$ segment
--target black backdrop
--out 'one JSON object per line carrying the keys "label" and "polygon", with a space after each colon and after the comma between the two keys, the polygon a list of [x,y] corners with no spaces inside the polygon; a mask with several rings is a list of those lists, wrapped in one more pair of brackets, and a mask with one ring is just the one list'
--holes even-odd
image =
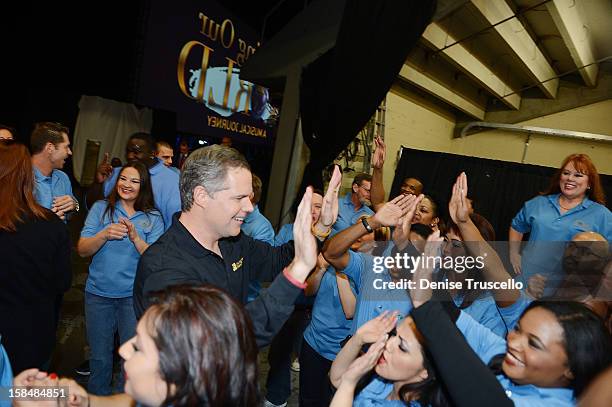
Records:
{"label": "black backdrop", "polygon": [[[464,170],[468,178],[468,196],[474,200],[475,211],[486,217],[494,227],[497,240],[507,240],[510,223],[525,201],[534,197],[547,188],[551,178],[557,168],[517,163],[451,154],[418,150],[402,147],[400,160],[397,167],[391,190],[390,197],[397,196],[402,180],[406,177],[416,177],[424,183],[424,193],[431,195],[440,204],[443,216],[448,213],[447,204],[451,194],[451,188],[458,174]],[[612,176],[599,174],[607,199],[608,209],[612,196]],[[559,165],[565,158],[560,156]]]}

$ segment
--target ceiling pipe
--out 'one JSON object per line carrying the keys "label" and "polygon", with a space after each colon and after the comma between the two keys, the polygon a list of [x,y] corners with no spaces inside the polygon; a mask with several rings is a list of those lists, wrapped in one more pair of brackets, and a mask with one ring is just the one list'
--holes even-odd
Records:
{"label": "ceiling pipe", "polygon": [[479,121],[477,122],[470,122],[463,126],[456,126],[454,138],[463,138],[478,132],[488,129],[496,129],[508,131],[528,133],[529,135],[538,134],[583,140],[612,143],[612,136],[608,135],[584,132],[531,126],[523,126],[511,124],[484,122]]}

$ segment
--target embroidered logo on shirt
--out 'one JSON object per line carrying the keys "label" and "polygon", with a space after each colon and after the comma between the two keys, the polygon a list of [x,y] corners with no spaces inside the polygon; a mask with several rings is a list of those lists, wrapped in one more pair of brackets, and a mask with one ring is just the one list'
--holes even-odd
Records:
{"label": "embroidered logo on shirt", "polygon": [[573,225],[576,228],[581,230],[586,231],[590,230],[589,225],[583,221],[579,220],[576,220]]}
{"label": "embroidered logo on shirt", "polygon": [[232,269],[233,271],[237,271],[241,266],[242,268],[243,262],[243,258],[241,258],[241,259],[234,263],[232,263]]}

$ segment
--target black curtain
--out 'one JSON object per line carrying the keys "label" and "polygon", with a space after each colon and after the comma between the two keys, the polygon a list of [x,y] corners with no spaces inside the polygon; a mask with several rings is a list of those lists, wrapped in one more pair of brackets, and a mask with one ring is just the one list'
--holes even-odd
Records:
{"label": "black curtain", "polygon": [[340,153],[365,125],[395,80],[408,54],[431,20],[436,8],[436,0],[350,0],[346,4],[335,47],[303,70],[300,94],[302,128],[305,142],[312,151],[310,162],[306,166],[300,190],[304,190],[307,184],[322,188],[321,171]]}
{"label": "black curtain", "polygon": [[[510,222],[525,202],[543,191],[549,186],[550,180],[557,168],[509,162],[444,153],[424,151],[402,147],[400,160],[398,164],[389,197],[397,196],[404,177],[416,177],[424,183],[424,193],[430,195],[439,203],[444,217],[448,212],[447,204],[451,194],[451,188],[460,172],[465,171],[468,178],[468,196],[474,200],[474,210],[487,218],[494,227],[497,240],[507,240]],[[599,174],[610,207],[609,199],[612,195],[612,176]],[[559,163],[564,158],[560,156]]]}

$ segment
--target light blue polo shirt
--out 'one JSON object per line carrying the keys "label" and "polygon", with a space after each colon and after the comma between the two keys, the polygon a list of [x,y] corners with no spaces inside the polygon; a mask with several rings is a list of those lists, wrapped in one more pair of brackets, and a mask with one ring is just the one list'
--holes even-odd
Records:
{"label": "light blue polo shirt", "polygon": [[527,284],[529,277],[539,273],[548,279],[544,293],[545,296],[553,294],[561,281],[562,265],[562,258],[566,243],[577,233],[590,231],[599,233],[611,242],[612,237],[612,213],[605,207],[585,197],[581,204],[562,214],[558,201],[560,194],[539,196],[527,201],[512,221],[512,228],[521,233],[530,232],[529,242],[524,248],[522,258],[522,273],[519,278]]}
{"label": "light blue polo shirt", "polygon": [[[172,225],[172,216],[181,210],[181,201],[179,189],[179,174],[166,167],[158,158],[158,163],[153,166],[149,170],[154,198],[156,208],[161,212],[165,225],[164,230],[166,230]],[[108,197],[116,183],[121,168],[114,168],[112,174],[104,183],[104,196]]]}
{"label": "light blue polo shirt", "polygon": [[73,194],[69,177],[63,171],[56,169],[53,170],[50,176],[45,176],[40,172],[36,166],[33,166],[35,178],[34,192],[34,196],[37,202],[42,206],[48,209],[51,209],[53,202],[53,198],[61,196],[68,195],[75,199]]}
{"label": "light blue polo shirt", "polygon": [[[375,273],[373,270],[373,256],[369,254],[356,252],[349,250],[349,264],[343,272],[353,280],[358,288],[359,294],[357,300],[355,312],[351,329],[353,335],[359,327],[386,311],[399,311],[398,321],[408,315],[413,306],[407,290],[405,289],[381,289],[383,282],[389,282],[393,281],[386,268],[382,273]],[[390,255],[390,251],[388,250],[381,255],[386,256]]]}
{"label": "light blue polo shirt", "polygon": [[[241,227],[242,232],[256,240],[262,241],[273,245],[274,241],[274,229],[269,221],[259,210],[257,205],[255,205],[254,210],[245,217],[244,222]],[[261,283],[253,279],[249,284],[249,290],[247,299],[247,303],[253,301],[258,296],[261,289]]]}
{"label": "light blue polo shirt", "polygon": [[351,200],[351,194],[349,191],[343,198],[339,200],[338,214],[337,219],[332,228],[332,234],[335,234],[353,225],[363,215],[371,216],[375,213],[368,207],[362,204],[359,209],[355,210],[354,206]]}
{"label": "light blue polo shirt", "polygon": [[[336,278],[336,271],[331,265],[326,271],[321,279],[313,309],[310,323],[306,328],[304,332],[304,339],[318,354],[327,359],[333,361],[341,348],[340,342],[346,338],[350,333],[352,321],[346,318],[342,306],[339,294]],[[357,295],[356,290],[351,280],[351,287],[355,295]]]}
{"label": "light blue polo shirt", "polygon": [[[0,334],[0,388],[7,389],[12,386],[13,378],[12,370],[8,356],[2,344]],[[10,407],[12,402],[8,399],[4,400],[0,399],[0,407]]]}
{"label": "light blue polo shirt", "polygon": [[[361,390],[355,397],[353,403],[353,407],[375,407],[379,406],[392,407],[404,407],[407,405],[401,400],[388,400],[386,399],[393,390],[393,382],[384,379],[375,374],[373,378],[366,387]],[[416,401],[411,401],[407,406],[414,407],[421,407],[420,403]]]}
{"label": "light blue polo shirt", "polygon": [[[573,390],[566,388],[541,388],[531,385],[517,385],[504,375],[496,375],[497,379],[505,390],[506,394],[513,402],[516,407],[546,407],[550,406],[559,407],[574,406],[576,402],[573,396]],[[483,363],[488,364],[493,357],[500,354],[505,354],[507,349],[506,341],[478,323],[470,316],[466,312],[461,312],[456,324],[457,327],[461,332],[472,349],[476,353]]]}
{"label": "light blue polo shirt", "polygon": [[[493,296],[490,291],[479,297],[468,306],[461,309],[470,315],[474,320],[490,330],[494,333],[502,338],[505,338],[508,332],[505,322],[498,308]],[[463,300],[458,296],[452,299],[458,308],[459,308]]]}
{"label": "light blue polo shirt", "polygon": [[581,204],[562,214],[558,201],[560,194],[539,196],[527,201],[512,221],[512,228],[521,233],[530,232],[530,241],[570,241],[576,233],[589,231],[596,232],[605,237],[608,241],[612,241],[612,213],[604,206],[585,197]]}
{"label": "light blue polo shirt", "polygon": [[277,234],[274,239],[274,246],[280,246],[285,243],[286,243],[291,240],[293,240],[293,223],[289,223],[282,226]]}
{"label": "light blue polo shirt", "polygon": [[[134,279],[140,255],[128,236],[120,240],[108,240],[94,255],[89,268],[89,274],[85,289],[89,293],[109,298],[124,298],[132,296]],[[139,235],[146,243],[152,244],[164,233],[164,224],[160,213],[156,211],[146,213],[138,211],[132,217],[128,216],[119,202],[117,203],[112,222],[110,220],[108,215],[103,216],[107,206],[107,201],[96,201],[90,210],[81,233],[81,237],[92,237],[112,223],[119,223],[120,216],[126,218],[134,224]]]}

